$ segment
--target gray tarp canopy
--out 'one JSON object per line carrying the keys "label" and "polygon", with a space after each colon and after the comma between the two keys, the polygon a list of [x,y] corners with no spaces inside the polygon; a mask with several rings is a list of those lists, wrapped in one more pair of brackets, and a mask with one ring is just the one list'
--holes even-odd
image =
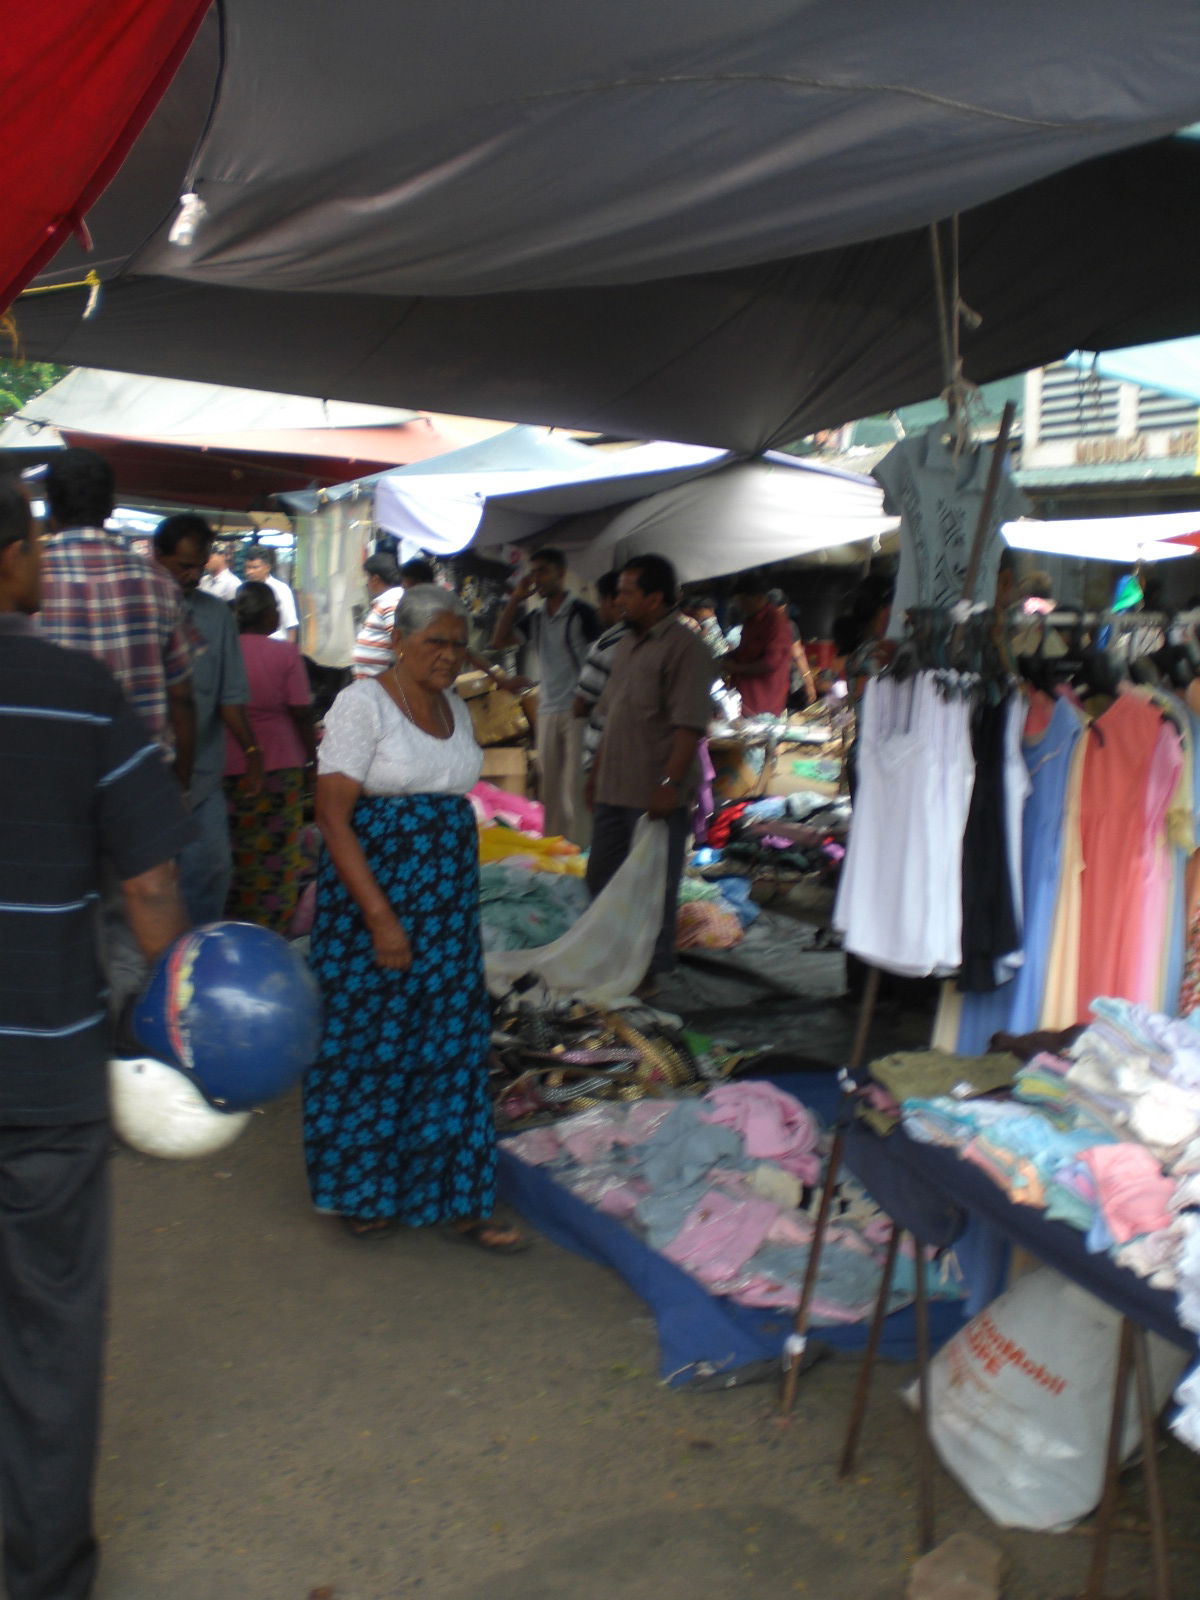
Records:
{"label": "gray tarp canopy", "polygon": [[[222,0],[118,177],[91,214],[95,257],[64,250],[39,283],[69,283],[94,264],[107,284],[93,316],[83,321],[86,289],[19,300],[19,330],[28,355],[88,365],[753,450],[940,390],[942,378],[927,224],[961,212],[961,296],[984,320],[963,343],[967,375],[979,381],[1044,363],[1073,349],[1135,344],[1200,330],[1200,143],[1170,134],[1200,117],[1200,10],[1192,0],[1008,0],[1002,5],[948,8],[939,0],[741,0],[584,0],[376,4],[376,0]],[[193,190],[207,207],[188,246],[167,241],[180,194]]]}

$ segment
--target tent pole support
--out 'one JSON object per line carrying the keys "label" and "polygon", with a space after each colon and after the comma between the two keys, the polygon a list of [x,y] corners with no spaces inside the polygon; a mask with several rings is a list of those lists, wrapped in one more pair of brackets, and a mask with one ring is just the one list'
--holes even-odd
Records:
{"label": "tent pole support", "polygon": [[[790,1417],[793,1410],[812,1304],[818,1279],[825,1237],[842,1158],[844,1135],[839,1122],[829,1154],[825,1179],[809,1252],[801,1295],[787,1352],[780,1408],[784,1418]],[[870,967],[867,972],[856,1031],[848,1067],[853,1076],[861,1066],[878,999],[881,973],[877,967]]]}

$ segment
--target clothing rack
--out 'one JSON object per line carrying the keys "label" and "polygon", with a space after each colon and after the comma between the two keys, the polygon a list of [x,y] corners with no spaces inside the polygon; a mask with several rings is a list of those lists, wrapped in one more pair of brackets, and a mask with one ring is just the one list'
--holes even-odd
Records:
{"label": "clothing rack", "polygon": [[[849,1104],[864,1060],[880,989],[880,968],[868,967],[848,1069],[847,1092],[833,1138],[793,1331],[785,1343],[783,1380],[780,1402],[783,1418],[791,1418],[799,1376],[807,1363],[808,1329],[837,1178],[843,1160]],[[919,1547],[923,1551],[931,1547],[933,1536],[933,1470],[928,1428],[929,1404],[929,1338],[923,1259],[917,1245],[917,1342],[919,1410],[921,1419],[917,1502]],[[978,516],[963,588],[963,606],[973,600],[975,584],[991,521],[1015,409],[1011,401],[1005,404],[992,452],[987,483]],[[959,622],[951,633],[951,658],[959,654],[967,631],[965,623]],[[889,1259],[893,1266],[901,1228],[894,1223]],[[878,1332],[873,1328],[872,1349],[878,1344]]]}
{"label": "clothing rack", "polygon": [[[838,1171],[848,1147],[847,1125],[852,1104],[864,1086],[863,1069],[880,983],[880,969],[869,966],[848,1070],[842,1077],[845,1093],[837,1120],[793,1333],[785,1346],[781,1409],[786,1417],[792,1412],[799,1375],[806,1365],[807,1330]],[[1150,1402],[1144,1333],[1127,1319],[1122,1326],[1102,1501],[1086,1590],[1088,1600],[1099,1598],[1115,1519],[1119,1447],[1128,1388],[1132,1379],[1147,1456],[1154,1453],[1155,1423]],[[929,1339],[922,1239],[912,1233],[916,1264],[918,1443],[916,1483],[917,1543],[922,1552],[931,1547],[934,1536],[933,1462],[929,1431]],[[1130,653],[1128,636],[1159,629],[1165,634],[1181,625],[1179,617],[1158,611],[1106,611],[1059,611],[1021,619],[1075,635],[1074,654],[1083,651],[1082,630],[1110,629],[1110,640],[1125,640],[1125,654],[1140,654],[1136,641]],[[872,1371],[889,1302],[890,1285],[903,1231],[913,1231],[898,1210],[839,1467],[839,1477],[852,1471],[866,1407]],[[1163,1500],[1155,1461],[1147,1474],[1147,1495],[1153,1559],[1154,1600],[1168,1600],[1171,1594]],[[1189,614],[1183,626],[1195,626],[1200,617]],[[954,630],[960,641],[967,628],[960,625]],[[1108,656],[1106,648],[1083,652]],[[1003,451],[1003,429],[996,455]]]}
{"label": "clothing rack", "polygon": [[[796,1390],[808,1343],[807,1333],[836,1183],[844,1151],[844,1117],[839,1117],[830,1153],[793,1330],[785,1345],[781,1408],[784,1417],[790,1417],[795,1403]],[[973,600],[975,585],[992,518],[1008,441],[1015,413],[1014,402],[1008,401],[1004,406],[991,457],[984,496],[981,501],[966,572],[962,598],[965,604]],[[881,973],[877,967],[868,968],[848,1067],[851,1080],[862,1067],[878,1001]],[[927,1365],[927,1341],[919,1332],[922,1408],[925,1404],[924,1377]],[[923,1486],[921,1495],[922,1513],[920,1530],[923,1538],[929,1531],[927,1488]],[[962,648],[963,627],[955,627],[952,647]]]}
{"label": "clothing rack", "polygon": [[1103,626],[1121,627],[1126,624],[1130,630],[1140,626],[1153,626],[1170,627],[1178,624],[1182,616],[1193,617],[1200,623],[1200,616],[1193,613],[1176,614],[1161,612],[1133,611],[1076,611],[1067,610],[1053,612],[1041,617],[1031,614],[1020,619],[1027,623],[1042,621],[1046,626],[1063,630],[1075,628],[1097,628]]}

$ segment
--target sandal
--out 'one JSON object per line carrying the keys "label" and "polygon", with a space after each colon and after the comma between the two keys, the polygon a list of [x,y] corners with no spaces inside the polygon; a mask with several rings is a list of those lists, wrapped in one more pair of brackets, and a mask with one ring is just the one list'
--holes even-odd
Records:
{"label": "sandal", "polygon": [[527,1251],[532,1241],[494,1218],[472,1220],[464,1226],[450,1224],[442,1229],[443,1235],[450,1240],[469,1245],[492,1254],[513,1255]]}
{"label": "sandal", "polygon": [[390,1236],[395,1233],[399,1226],[399,1220],[395,1217],[373,1218],[362,1218],[351,1215],[341,1214],[339,1220],[344,1230],[354,1239],[365,1242],[379,1240]]}

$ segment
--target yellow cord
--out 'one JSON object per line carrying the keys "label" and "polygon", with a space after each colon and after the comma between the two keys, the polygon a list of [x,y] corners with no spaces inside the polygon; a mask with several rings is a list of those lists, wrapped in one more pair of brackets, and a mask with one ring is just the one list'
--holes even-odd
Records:
{"label": "yellow cord", "polygon": [[60,284],[30,287],[21,291],[18,298],[82,288],[95,289],[101,287],[101,280],[95,269],[89,271],[84,279]]}

